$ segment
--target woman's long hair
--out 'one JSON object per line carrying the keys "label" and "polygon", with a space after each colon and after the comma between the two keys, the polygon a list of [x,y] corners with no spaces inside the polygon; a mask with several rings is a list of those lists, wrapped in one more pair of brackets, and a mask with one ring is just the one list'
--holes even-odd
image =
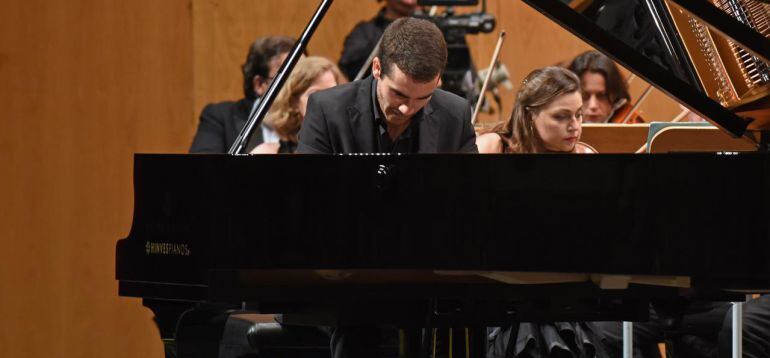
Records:
{"label": "woman's long hair", "polygon": [[265,125],[273,129],[283,141],[298,142],[297,135],[303,120],[302,114],[299,110],[299,98],[313,83],[317,79],[328,71],[332,72],[338,85],[347,81],[334,63],[324,57],[311,56],[300,59],[277,96],[269,112],[264,121]]}
{"label": "woman's long hair", "polygon": [[497,133],[503,140],[504,152],[519,153],[535,153],[542,145],[540,137],[536,131],[533,121],[535,115],[545,106],[561,95],[580,91],[580,82],[578,77],[570,71],[561,67],[551,66],[533,71],[524,79],[520,88],[517,93],[512,114],[509,120],[503,122],[489,129],[486,133]]}

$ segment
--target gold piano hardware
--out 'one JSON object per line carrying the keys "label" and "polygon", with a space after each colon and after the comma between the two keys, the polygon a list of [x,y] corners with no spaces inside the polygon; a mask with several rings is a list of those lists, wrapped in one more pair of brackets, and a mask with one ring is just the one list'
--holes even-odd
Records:
{"label": "gold piano hardware", "polygon": [[149,242],[145,242],[145,251],[147,255],[159,255],[182,256],[191,256],[191,251],[188,244],[163,243]]}
{"label": "gold piano hardware", "polygon": [[[708,96],[739,115],[754,118],[757,122],[752,124],[761,126],[770,121],[770,66],[720,33],[711,29],[673,2],[667,1],[666,3],[699,79]],[[716,6],[729,15],[745,23],[764,36],[770,38],[770,5],[744,0],[709,0]]]}

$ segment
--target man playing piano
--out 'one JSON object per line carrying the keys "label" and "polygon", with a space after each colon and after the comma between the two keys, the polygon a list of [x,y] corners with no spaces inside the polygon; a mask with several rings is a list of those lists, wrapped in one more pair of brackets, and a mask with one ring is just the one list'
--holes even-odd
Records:
{"label": "man playing piano", "polygon": [[439,89],[441,75],[447,60],[447,48],[442,32],[430,21],[413,18],[402,18],[391,24],[383,34],[380,56],[373,58],[371,77],[317,93],[309,97],[306,116],[299,134],[298,153],[406,153],[477,152],[474,131],[471,124],[471,106],[465,99]]}
{"label": "man playing piano", "polygon": [[[474,131],[471,124],[471,106],[465,99],[439,89],[441,75],[447,60],[447,48],[442,32],[430,21],[412,18],[402,18],[392,23],[383,33],[380,55],[373,60],[371,77],[315,93],[309,97],[305,118],[299,133],[298,153],[400,153],[477,152]],[[331,349],[333,357],[378,357],[380,330],[373,327],[364,328],[338,327],[332,331]]]}

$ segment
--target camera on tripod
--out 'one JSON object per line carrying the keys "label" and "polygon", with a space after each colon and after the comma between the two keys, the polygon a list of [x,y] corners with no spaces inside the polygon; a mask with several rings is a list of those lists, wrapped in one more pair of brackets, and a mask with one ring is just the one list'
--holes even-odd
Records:
{"label": "camera on tripod", "polygon": [[489,33],[493,31],[495,27],[495,18],[490,14],[486,13],[486,0],[483,0],[482,11],[468,14],[459,15],[455,15],[454,6],[478,6],[478,0],[419,0],[417,5],[424,6],[446,6],[448,7],[445,13],[439,16],[430,16],[440,29],[463,29],[466,33],[475,34],[480,32]]}
{"label": "camera on tripod", "polygon": [[442,77],[442,88],[472,101],[478,94],[475,84],[476,80],[476,70],[471,60],[470,52],[465,38],[465,34],[491,33],[496,25],[495,16],[486,12],[486,0],[482,0],[482,10],[478,12],[457,15],[453,6],[475,6],[479,4],[479,0],[418,0],[418,6],[448,6],[443,14],[435,15],[423,15],[422,17],[435,23],[443,33],[447,43],[448,53],[447,64]]}

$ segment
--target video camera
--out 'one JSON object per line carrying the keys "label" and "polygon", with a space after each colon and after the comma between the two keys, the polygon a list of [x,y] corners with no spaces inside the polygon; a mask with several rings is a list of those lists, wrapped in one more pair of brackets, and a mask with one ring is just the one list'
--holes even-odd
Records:
{"label": "video camera", "polygon": [[444,16],[439,18],[440,19],[437,25],[440,29],[462,29],[469,34],[476,34],[480,32],[485,33],[489,33],[494,30],[496,23],[493,15],[486,13],[475,13],[460,15],[455,15],[452,13],[447,12]]}
{"label": "video camera", "polygon": [[419,0],[417,5],[424,6],[449,6],[444,14],[437,16],[430,16],[426,17],[434,21],[438,27],[444,31],[448,29],[461,29],[470,34],[475,34],[480,32],[489,33],[493,31],[496,25],[494,16],[490,14],[486,13],[485,1],[481,12],[459,15],[455,15],[453,6],[475,6],[479,4],[478,0]]}
{"label": "video camera", "polygon": [[444,13],[432,16],[428,15],[417,16],[434,22],[444,35],[447,44],[448,52],[447,64],[442,77],[442,88],[472,101],[478,94],[475,84],[476,80],[476,70],[471,60],[470,52],[465,38],[465,34],[491,33],[497,24],[494,16],[486,12],[486,0],[482,0],[482,11],[459,15],[455,14],[454,6],[475,6],[479,4],[479,0],[418,0],[418,6],[448,6]]}

